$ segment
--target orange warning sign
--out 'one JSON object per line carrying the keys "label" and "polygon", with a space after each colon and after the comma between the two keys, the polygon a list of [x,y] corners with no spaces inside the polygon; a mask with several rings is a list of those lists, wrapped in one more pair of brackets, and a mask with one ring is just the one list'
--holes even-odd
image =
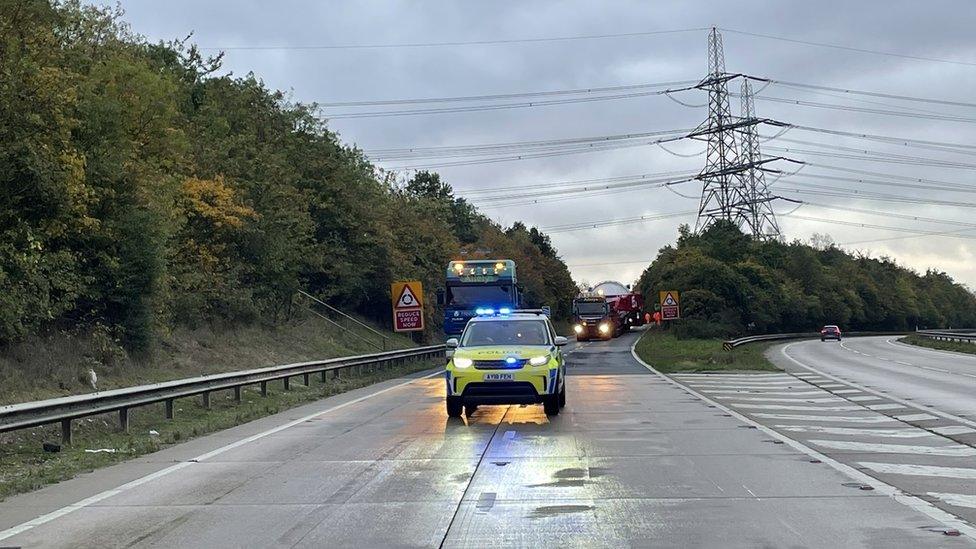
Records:
{"label": "orange warning sign", "polygon": [[391,295],[393,299],[393,312],[394,328],[396,332],[419,331],[424,330],[423,295],[422,285],[420,281],[407,281],[405,282],[394,282],[391,286]]}

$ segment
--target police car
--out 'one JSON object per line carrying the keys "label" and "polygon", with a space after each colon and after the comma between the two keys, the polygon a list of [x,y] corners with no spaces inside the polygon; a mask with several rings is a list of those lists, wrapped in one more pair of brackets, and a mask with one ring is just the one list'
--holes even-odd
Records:
{"label": "police car", "polygon": [[480,310],[467,324],[460,338],[451,338],[445,343],[454,353],[447,364],[445,374],[447,386],[446,409],[449,417],[459,417],[465,409],[469,415],[479,405],[504,404],[527,404],[542,403],[547,415],[557,415],[566,402],[566,389],[565,385],[566,365],[561,348],[568,342],[565,337],[557,336],[549,319],[541,310],[489,310]]}

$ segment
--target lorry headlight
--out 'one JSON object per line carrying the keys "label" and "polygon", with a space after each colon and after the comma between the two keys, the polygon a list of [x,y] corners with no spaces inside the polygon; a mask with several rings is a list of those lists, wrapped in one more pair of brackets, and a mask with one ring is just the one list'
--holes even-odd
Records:
{"label": "lorry headlight", "polygon": [[580,325],[578,324],[573,327],[575,333],[579,334],[583,332],[583,327]]}
{"label": "lorry headlight", "polygon": [[530,365],[536,366],[540,366],[545,364],[549,362],[550,357],[548,354],[546,355],[534,357],[529,360]]}
{"label": "lorry headlight", "polygon": [[461,357],[454,357],[453,360],[454,366],[457,368],[466,368],[471,367],[473,363],[472,359]]}
{"label": "lorry headlight", "polygon": [[607,323],[601,323],[599,326],[599,331],[602,333],[606,333],[609,331],[610,327]]}

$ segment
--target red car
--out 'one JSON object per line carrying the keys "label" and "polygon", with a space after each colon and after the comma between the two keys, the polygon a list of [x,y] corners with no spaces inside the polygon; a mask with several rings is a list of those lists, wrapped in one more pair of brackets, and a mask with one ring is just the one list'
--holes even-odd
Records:
{"label": "red car", "polygon": [[820,332],[821,336],[821,341],[825,341],[828,339],[836,339],[837,341],[841,341],[841,331],[838,326],[834,325],[827,325],[822,328]]}

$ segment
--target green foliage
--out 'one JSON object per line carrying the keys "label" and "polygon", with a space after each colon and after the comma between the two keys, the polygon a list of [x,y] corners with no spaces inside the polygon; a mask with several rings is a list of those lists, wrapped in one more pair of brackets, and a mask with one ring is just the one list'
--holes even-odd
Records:
{"label": "green foliage", "polygon": [[717,222],[701,235],[692,235],[685,226],[680,230],[677,246],[663,248],[653,263],[642,273],[638,285],[648,303],[656,303],[659,290],[677,289],[682,292],[682,320],[674,325],[676,336],[697,338],[724,337],[749,333],[811,331],[825,324],[836,324],[847,330],[904,330],[919,327],[976,326],[976,296],[965,287],[956,283],[944,273],[930,271],[922,275],[898,265],[888,258],[874,259],[860,255],[851,255],[829,244],[817,249],[798,242],[754,241],[730,224]]}
{"label": "green foliage", "polygon": [[[400,279],[420,278],[431,293],[443,283],[443,269],[465,249],[492,249],[492,255],[516,259],[530,300],[565,315],[575,287],[546,235],[519,224],[505,231],[460,198],[437,173],[421,172],[402,185],[377,171],[358,150],[344,145],[315,114],[316,106],[293,103],[253,75],[220,75],[220,56],[206,59],[187,39],[153,45],[129,31],[118,10],[83,5],[79,0],[0,0],[0,153],[0,345],[49,328],[83,329],[101,325],[131,350],[147,350],[162,331],[214,322],[229,324],[289,318],[295,291],[304,288],[342,307],[388,323],[390,282]],[[440,318],[431,310],[430,326],[435,330]]]}

